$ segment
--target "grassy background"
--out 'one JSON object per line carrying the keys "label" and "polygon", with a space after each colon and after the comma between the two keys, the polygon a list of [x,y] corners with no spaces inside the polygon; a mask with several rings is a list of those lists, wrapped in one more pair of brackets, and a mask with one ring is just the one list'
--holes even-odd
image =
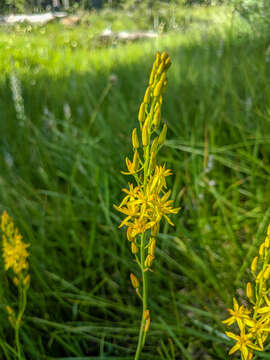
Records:
{"label": "grassy background", "polygon": [[[270,68],[269,37],[256,35],[226,9],[175,9],[169,7],[156,17],[157,29],[167,30],[157,40],[123,44],[117,43],[102,44],[97,38],[97,32],[110,24],[113,30],[144,28],[153,28],[153,18],[142,20],[144,26],[137,22],[138,16],[123,20],[123,14],[106,11],[99,16],[94,14],[85,17],[80,26],[70,29],[57,24],[40,27],[21,26],[0,29],[0,167],[0,211],[6,209],[14,218],[26,241],[31,243],[31,284],[21,336],[26,359],[127,359],[133,359],[140,318],[139,302],[129,282],[129,272],[137,272],[124,232],[117,229],[121,217],[111,206],[122,198],[121,189],[129,180],[119,172],[124,168],[124,158],[131,150],[130,133],[136,122],[138,108],[142,98],[156,50],[168,50],[173,64],[168,74],[169,84],[164,98],[163,117],[169,126],[168,140],[160,156],[161,164],[166,161],[174,173],[170,183],[175,201],[183,210],[173,219],[176,225],[174,229],[163,226],[159,239],[154,271],[150,276],[150,304],[152,315],[151,329],[142,359],[228,359],[227,353],[230,342],[223,334],[224,328],[220,321],[226,316],[226,307],[231,306],[233,293],[243,299],[249,264],[265,234],[270,218],[270,159]],[[2,270],[0,293],[0,359],[13,359],[13,333],[4,310],[6,303],[16,307],[16,290]],[[266,351],[254,358],[270,358]],[[171,14],[176,14],[174,23]]]}

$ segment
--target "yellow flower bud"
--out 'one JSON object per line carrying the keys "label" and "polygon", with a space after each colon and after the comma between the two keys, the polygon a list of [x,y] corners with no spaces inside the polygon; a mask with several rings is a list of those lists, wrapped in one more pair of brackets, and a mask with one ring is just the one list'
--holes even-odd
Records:
{"label": "yellow flower bud", "polygon": [[162,61],[159,66],[157,71],[157,75],[163,74],[161,73],[164,71],[164,67],[165,65],[164,61]]}
{"label": "yellow flower bud", "polygon": [[152,238],[149,240],[151,240],[150,244],[148,248],[148,254],[153,256],[154,257],[155,255],[156,241],[157,240]]}
{"label": "yellow flower bud", "polygon": [[156,56],[155,63],[159,64],[161,60],[160,57],[161,59],[161,55],[159,51],[157,51]]}
{"label": "yellow flower bud", "polygon": [[13,310],[8,304],[6,307],[6,310],[10,316],[11,315],[13,314]]}
{"label": "yellow flower bud", "polygon": [[134,174],[134,171],[133,164],[129,159],[127,156],[125,160],[126,161],[126,165],[128,170],[131,174]]}
{"label": "yellow flower bud", "polygon": [[149,86],[150,86],[154,83],[154,79],[156,74],[154,69],[153,69],[150,75],[149,82]]}
{"label": "yellow flower bud", "polygon": [[156,154],[156,152],[157,150],[159,137],[156,137],[153,141],[151,145],[151,150],[150,148],[151,154],[152,152]]}
{"label": "yellow flower bud", "polygon": [[150,255],[147,255],[144,265],[146,265],[144,266],[148,268],[151,267],[152,263],[154,259],[154,256]]}
{"label": "yellow flower bud", "polygon": [[133,148],[135,149],[139,148],[140,144],[139,146],[139,141],[137,133],[137,128],[134,128],[132,132],[132,140]]}
{"label": "yellow flower bud", "polygon": [[150,313],[149,309],[146,309],[144,313],[144,317],[143,315],[144,319],[145,320],[146,320],[150,317]]}
{"label": "yellow flower bud", "polygon": [[167,132],[167,125],[168,124],[164,123],[162,130],[159,137],[158,143],[162,145],[165,141]]}
{"label": "yellow flower bud", "polygon": [[140,106],[138,117],[138,119],[140,123],[143,123],[145,119],[145,115],[146,105],[143,101]]}
{"label": "yellow flower bud", "polygon": [[249,299],[251,299],[253,297],[251,284],[252,283],[248,282],[246,288],[246,294]]}
{"label": "yellow flower bud", "polygon": [[163,82],[161,81],[159,81],[155,87],[154,90],[154,97],[158,97],[161,93],[161,90],[163,86]]}
{"label": "yellow flower bud", "polygon": [[136,276],[132,273],[130,274],[130,278],[132,285],[135,289],[139,288],[140,285],[138,280]]}
{"label": "yellow flower bud", "polygon": [[19,279],[16,277],[14,277],[13,280],[14,285],[17,286],[19,285]]}
{"label": "yellow flower bud", "polygon": [[144,328],[144,332],[148,332],[148,331],[150,327],[150,321],[151,323],[150,317],[146,319],[145,327]]}
{"label": "yellow flower bud", "polygon": [[134,242],[134,237],[131,236],[132,230],[133,229],[129,227],[127,230],[126,234],[128,241],[132,242],[133,240]]}
{"label": "yellow flower bud", "polygon": [[134,243],[136,242],[132,242],[131,245],[131,250],[133,254],[137,254],[138,252],[138,248],[136,244]]}
{"label": "yellow flower bud", "polygon": [[144,98],[144,103],[148,104],[150,99],[151,94],[151,90],[150,85],[146,90]]}
{"label": "yellow flower bud", "polygon": [[256,278],[256,282],[260,282],[261,279],[263,275],[263,270],[261,270],[257,276]]}
{"label": "yellow flower bud", "polygon": [[26,274],[28,275],[24,278],[23,283],[27,288],[30,284],[30,278],[31,280],[30,274]]}
{"label": "yellow flower bud", "polygon": [[264,252],[265,245],[266,244],[262,243],[259,250],[259,254],[262,258],[264,254]]}
{"label": "yellow flower bud", "polygon": [[143,126],[142,133],[142,142],[143,146],[148,146],[149,144],[149,120],[146,120]]}
{"label": "yellow flower bud", "polygon": [[139,163],[140,159],[138,151],[136,150],[133,157],[133,160],[132,165],[135,173],[137,171],[139,167]]}
{"label": "yellow flower bud", "polygon": [[171,59],[168,57],[165,62],[165,66],[164,67],[166,71],[168,70],[171,65]]}
{"label": "yellow flower bud", "polygon": [[258,256],[256,256],[253,260],[251,265],[251,269],[252,273],[255,273],[257,269],[258,260]]}
{"label": "yellow flower bud", "polygon": [[168,54],[165,50],[164,52],[162,52],[161,56],[161,60],[164,61],[168,58],[169,55]]}
{"label": "yellow flower bud", "polygon": [[159,231],[160,224],[159,222],[155,224],[151,229],[151,235],[156,237],[158,235]]}
{"label": "yellow flower bud", "polygon": [[270,225],[269,223],[267,231],[267,235],[270,236]]}
{"label": "yellow flower bud", "polygon": [[160,106],[159,106],[156,111],[154,115],[153,123],[156,128],[158,128],[158,127],[160,123],[161,117],[161,113]]}
{"label": "yellow flower bud", "polygon": [[270,244],[270,237],[268,236],[266,236],[264,244],[265,244],[265,248],[268,249]]}
{"label": "yellow flower bud", "polygon": [[264,273],[264,279],[267,280],[268,280],[268,279],[270,275],[270,266],[268,266]]}

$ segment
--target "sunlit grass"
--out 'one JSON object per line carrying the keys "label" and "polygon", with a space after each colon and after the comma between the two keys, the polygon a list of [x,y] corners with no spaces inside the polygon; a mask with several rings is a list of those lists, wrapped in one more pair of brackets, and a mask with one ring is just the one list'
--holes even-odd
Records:
{"label": "sunlit grass", "polygon": [[[165,34],[156,40],[100,48],[88,42],[86,25],[68,31],[52,23],[43,35],[40,29],[23,34],[2,30],[0,34],[0,123],[1,139],[0,210],[7,209],[31,246],[31,287],[28,294],[28,305],[21,337],[24,352],[30,359],[85,359],[90,358],[131,359],[136,345],[138,322],[138,304],[129,281],[129,274],[135,266],[130,257],[125,235],[116,230],[121,219],[111,206],[121,200],[120,188],[126,184],[119,171],[130,146],[125,140],[136,125],[138,108],[146,85],[145,74],[149,72],[156,49],[169,51],[173,62],[163,107],[164,117],[169,129],[169,139],[159,158],[174,169],[174,177],[170,184],[175,205],[183,208],[173,231],[163,226],[151,290],[151,331],[143,359],[172,359],[175,351],[175,359],[227,359],[229,340],[225,338],[220,320],[226,317],[225,308],[231,306],[231,295],[237,291],[241,296],[246,278],[246,269],[254,255],[269,222],[270,124],[269,118],[270,100],[270,60],[266,50],[270,42],[266,37],[256,38],[235,21],[230,20],[225,24],[217,23],[209,27],[196,25],[183,32]],[[15,76],[24,101],[25,122],[19,123],[14,104],[10,78],[11,73]],[[12,333],[6,320],[0,324],[0,346],[6,359],[12,359]],[[7,316],[3,304],[16,302],[16,294],[3,279],[0,289],[1,320]],[[75,47],[62,43],[65,36],[69,36],[80,45]]]}

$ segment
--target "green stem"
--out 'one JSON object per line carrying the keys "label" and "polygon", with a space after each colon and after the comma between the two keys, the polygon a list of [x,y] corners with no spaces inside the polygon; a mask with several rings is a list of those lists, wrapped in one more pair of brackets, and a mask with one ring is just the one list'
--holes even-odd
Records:
{"label": "green stem", "polygon": [[16,323],[15,332],[15,336],[16,348],[17,352],[18,360],[21,360],[22,359],[21,354],[21,350],[19,336],[19,327]]}
{"label": "green stem", "polygon": [[147,286],[147,272],[143,271],[145,270],[144,264],[145,258],[145,233],[143,233],[141,237],[141,244],[140,255],[142,276],[143,296],[143,305],[141,321],[139,336],[136,353],[135,358],[135,360],[139,360],[145,341],[145,337],[146,333],[144,331],[145,322],[144,318],[144,314],[147,308],[147,295],[148,291]]}

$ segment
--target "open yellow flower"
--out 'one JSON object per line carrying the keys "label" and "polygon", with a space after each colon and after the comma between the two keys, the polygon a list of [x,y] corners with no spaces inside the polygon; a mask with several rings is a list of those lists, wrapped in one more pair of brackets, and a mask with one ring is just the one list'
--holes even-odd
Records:
{"label": "open yellow flower", "polygon": [[226,335],[236,341],[236,344],[230,349],[229,354],[230,355],[234,353],[238,350],[240,350],[244,358],[244,360],[248,360],[249,354],[249,353],[254,351],[251,350],[255,350],[261,351],[262,349],[259,347],[253,344],[250,339],[253,336],[250,334],[245,334],[245,330],[242,330],[239,336],[231,332],[226,332]]}

